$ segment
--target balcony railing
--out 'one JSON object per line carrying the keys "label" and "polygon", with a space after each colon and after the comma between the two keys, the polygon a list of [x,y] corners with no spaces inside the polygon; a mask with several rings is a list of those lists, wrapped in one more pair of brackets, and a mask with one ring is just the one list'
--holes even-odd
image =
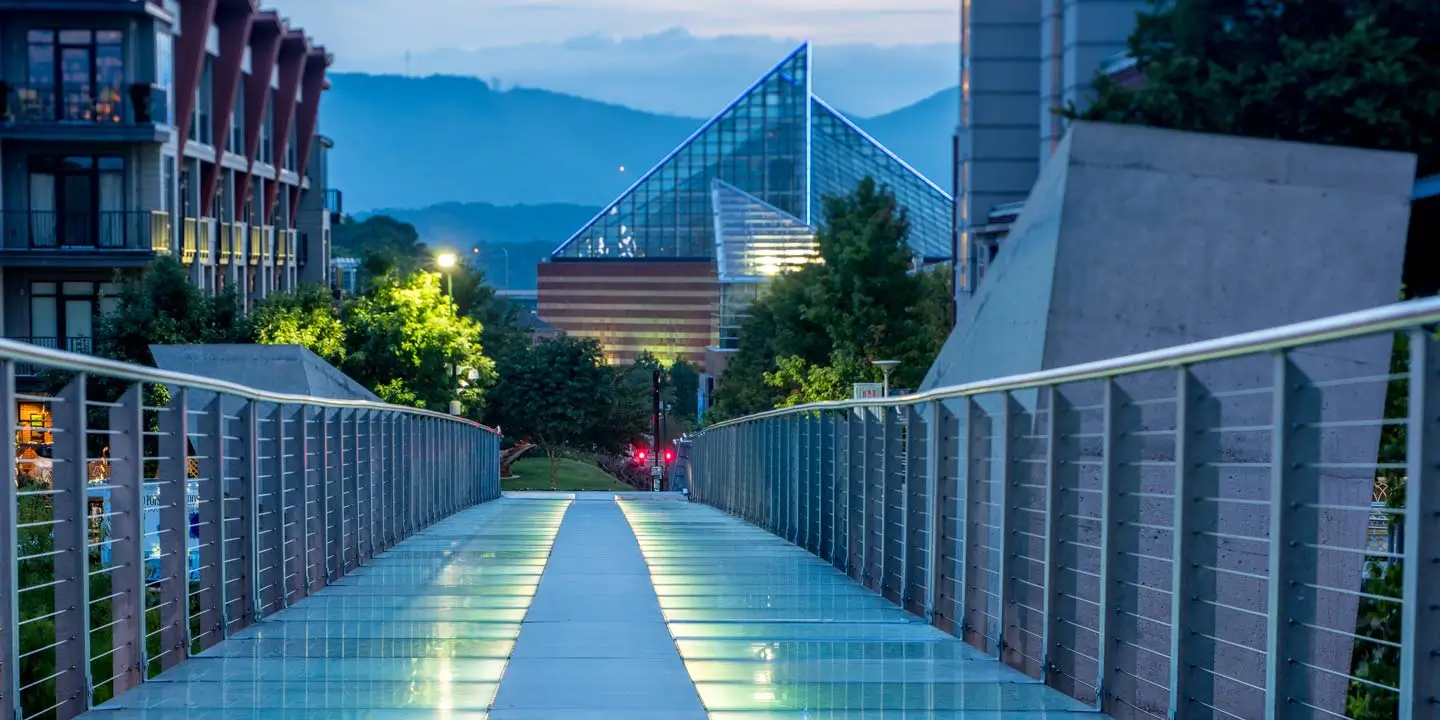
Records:
{"label": "balcony railing", "polygon": [[218,265],[229,265],[236,254],[237,248],[243,247],[244,225],[240,223],[220,223],[218,237],[218,252],[216,261]]}
{"label": "balcony railing", "polygon": [[195,218],[183,218],[183,225],[182,243],[181,252],[181,262],[188,264],[193,262],[196,258],[199,239],[199,221]]}
{"label": "balcony railing", "polygon": [[147,211],[60,212],[48,211],[6,211],[2,214],[5,249],[52,249],[149,250],[167,252],[170,245],[170,219],[167,213]]}
{"label": "balcony railing", "polygon": [[248,264],[253,265],[259,265],[261,260],[266,235],[265,230],[262,226],[256,225],[252,225],[249,229],[249,241]]}
{"label": "balcony railing", "polygon": [[[51,350],[63,350],[67,352],[90,355],[93,351],[93,343],[91,337],[70,337],[61,339],[56,337],[19,337],[12,340]],[[33,377],[38,376],[41,370],[40,366],[29,363],[17,362],[15,366],[15,376],[20,377]]]}
{"label": "balcony railing", "polygon": [[167,113],[167,94],[163,89],[145,84],[113,88],[71,87],[12,85],[0,83],[0,121],[22,125],[45,124],[91,125],[98,126],[139,125],[165,122]]}

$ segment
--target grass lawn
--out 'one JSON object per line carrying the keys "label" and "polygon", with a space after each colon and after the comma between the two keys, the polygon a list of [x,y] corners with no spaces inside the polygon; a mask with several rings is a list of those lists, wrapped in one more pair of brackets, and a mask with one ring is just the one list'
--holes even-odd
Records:
{"label": "grass lawn", "polygon": [[[562,491],[632,491],[632,487],[618,481],[595,465],[568,459],[558,459],[557,464],[556,482],[555,489]],[[551,490],[549,460],[543,456],[522,458],[512,466],[516,479],[502,479],[502,490],[509,491],[538,490]]]}

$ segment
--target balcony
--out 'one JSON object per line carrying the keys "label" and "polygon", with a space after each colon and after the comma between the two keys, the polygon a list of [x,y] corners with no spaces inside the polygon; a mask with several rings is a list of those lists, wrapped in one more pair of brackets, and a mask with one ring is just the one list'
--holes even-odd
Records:
{"label": "balcony", "polygon": [[[54,337],[17,337],[10,340],[25,343],[48,349],[60,349],[68,352],[84,354],[93,354],[93,349],[92,337],[70,337],[61,339]],[[18,362],[15,366],[15,376],[20,377],[37,377],[41,370],[38,366]]]}
{"label": "balcony", "polygon": [[51,211],[6,211],[0,214],[0,230],[3,234],[3,247],[0,251],[11,264],[22,264],[25,258],[47,261],[63,256],[66,262],[85,257],[92,257],[97,266],[113,265],[114,258],[132,255],[143,265],[151,253],[170,251],[170,219],[167,213],[147,211],[59,212]]}
{"label": "balcony", "polygon": [[249,241],[248,264],[253,265],[259,265],[264,247],[266,235],[264,226],[254,225],[249,228]]}
{"label": "balcony", "polygon": [[164,127],[168,111],[167,93],[160,88],[146,84],[137,84],[124,88],[56,88],[52,86],[13,85],[0,82],[0,135],[11,138],[34,139],[75,139],[164,142],[169,133]]}
{"label": "balcony", "polygon": [[198,218],[184,218],[181,251],[181,262],[187,264],[193,263],[196,259],[199,233]]}
{"label": "balcony", "polygon": [[302,268],[307,266],[309,253],[309,237],[307,233],[297,233],[296,238],[296,245],[297,267]]}
{"label": "balcony", "polygon": [[243,248],[243,239],[245,231],[243,223],[220,223],[218,237],[218,255],[216,261],[218,265],[230,265],[233,258],[238,257],[239,250]]}

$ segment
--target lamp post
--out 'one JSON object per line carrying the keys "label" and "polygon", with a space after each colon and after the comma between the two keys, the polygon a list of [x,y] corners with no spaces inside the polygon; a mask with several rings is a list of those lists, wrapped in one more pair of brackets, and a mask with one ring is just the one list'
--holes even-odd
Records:
{"label": "lamp post", "polygon": [[457,257],[454,253],[446,252],[438,255],[436,259],[437,264],[445,273],[447,280],[447,287],[448,293],[453,300],[453,275],[452,271],[458,261]]}
{"label": "lamp post", "polygon": [[896,360],[879,360],[872,361],[872,365],[880,368],[883,374],[882,396],[888,398],[890,394],[890,377],[895,368],[900,365],[900,361]]}

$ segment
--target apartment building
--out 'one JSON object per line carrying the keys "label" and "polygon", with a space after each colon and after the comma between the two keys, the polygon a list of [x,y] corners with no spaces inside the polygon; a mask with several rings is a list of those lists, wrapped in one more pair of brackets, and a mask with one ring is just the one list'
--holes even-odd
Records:
{"label": "apartment building", "polygon": [[114,306],[121,280],[164,254],[179,258],[197,284],[211,292],[233,287],[248,306],[269,293],[305,283],[329,283],[329,228],[339,208],[339,193],[329,188],[327,154],[332,144],[316,132],[330,55],[299,28],[251,0],[0,0],[0,289],[0,324],[5,337],[87,353],[98,317]]}
{"label": "apartment building", "polygon": [[1072,103],[1083,106],[1098,70],[1127,80],[1135,71],[1122,57],[1139,12],[1149,8],[1148,0],[961,0],[961,111],[955,139],[954,216],[957,302],[963,303],[977,284],[987,256],[995,252],[996,225],[1013,219],[1046,162],[1065,132],[1065,120],[1053,111]]}

